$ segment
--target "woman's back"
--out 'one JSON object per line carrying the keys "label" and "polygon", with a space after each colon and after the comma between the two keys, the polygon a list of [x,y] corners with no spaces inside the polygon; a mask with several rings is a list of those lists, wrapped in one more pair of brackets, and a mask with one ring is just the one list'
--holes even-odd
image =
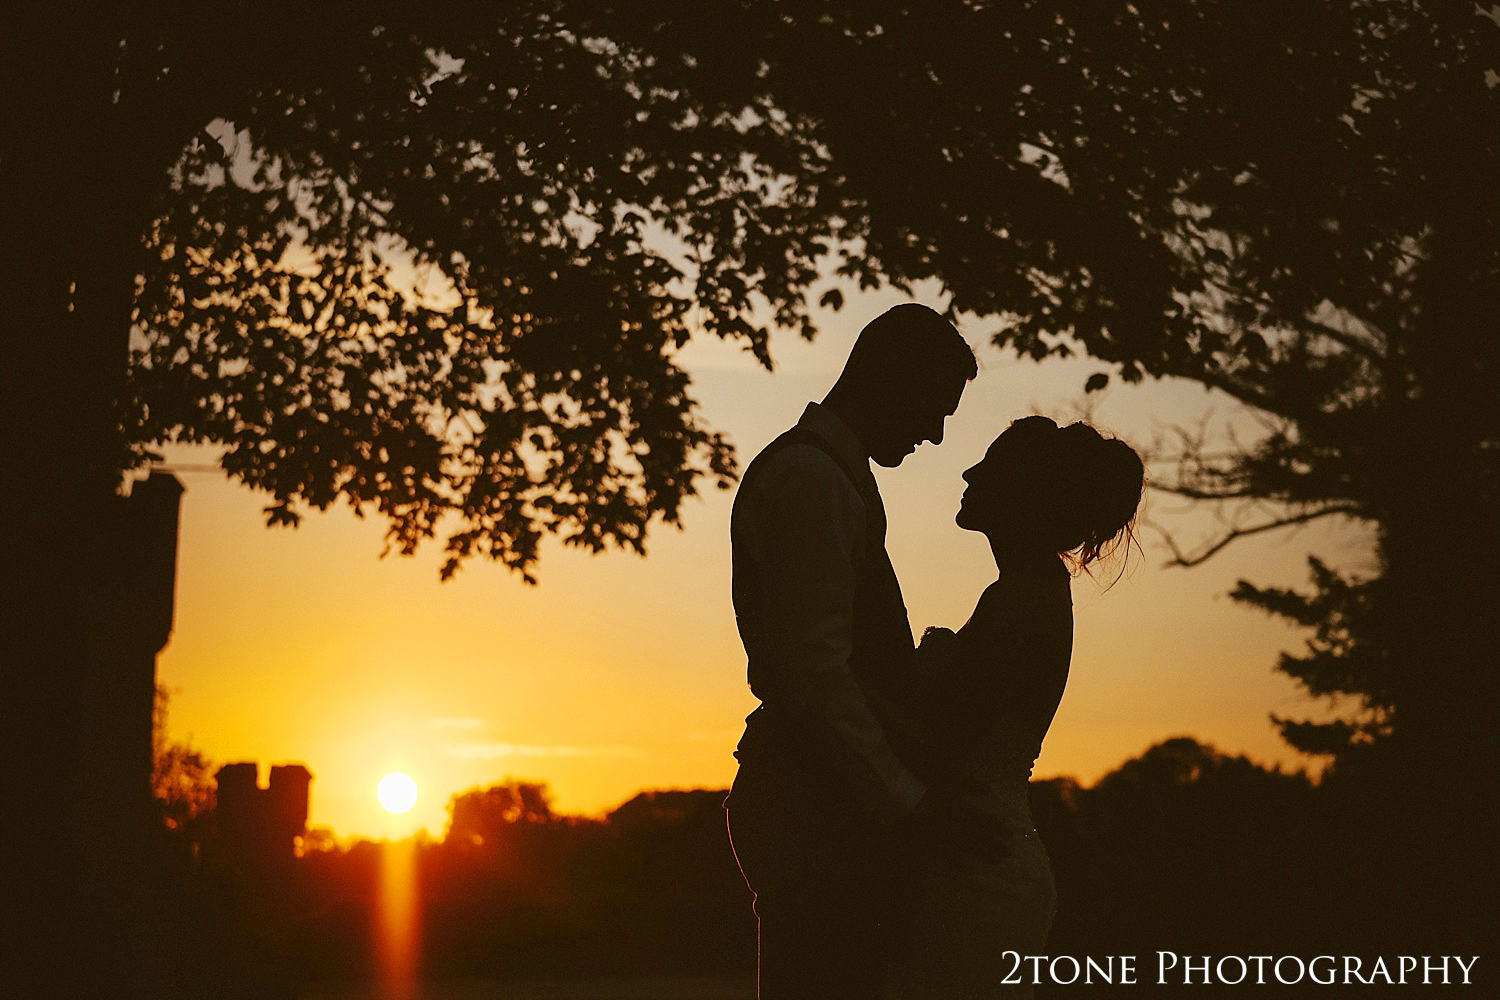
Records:
{"label": "woman's back", "polygon": [[968,622],[956,634],[933,630],[922,642],[917,683],[923,687],[915,699],[921,706],[921,752],[931,780],[990,786],[1026,781],[1066,687],[1072,646],[1072,609],[1067,569],[1059,562],[1034,572],[1007,572],[985,590]]}
{"label": "woman's back", "polygon": [[984,592],[971,619],[959,632],[929,631],[919,652],[921,690],[913,697],[921,712],[917,725],[922,775],[930,783],[958,789],[975,806],[1003,820],[1010,831],[1002,856],[980,859],[920,850],[904,860],[895,937],[885,996],[890,1000],[915,1000],[1002,995],[1031,996],[1029,985],[1006,985],[1011,968],[1004,953],[1042,954],[1056,907],[1056,890],[1049,860],[1032,824],[1027,799],[1027,780],[1066,683],[1072,642],[1072,616],[1068,572],[1059,562],[1055,572],[1005,574]]}

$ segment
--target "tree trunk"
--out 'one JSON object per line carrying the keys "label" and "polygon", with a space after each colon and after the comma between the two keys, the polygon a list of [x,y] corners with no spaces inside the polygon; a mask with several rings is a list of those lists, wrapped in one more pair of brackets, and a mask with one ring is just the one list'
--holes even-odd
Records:
{"label": "tree trunk", "polygon": [[150,800],[110,779],[119,746],[118,676],[130,666],[123,646],[134,612],[119,577],[125,505],[117,495],[119,460],[115,407],[123,380],[143,205],[139,193],[141,145],[117,106],[119,37],[81,20],[15,29],[24,51],[8,52],[17,85],[7,97],[5,202],[9,427],[16,554],[12,570],[16,594],[6,619],[17,649],[7,657],[6,731],[14,736],[10,771],[20,786],[13,801],[26,803],[21,854],[7,865],[17,884],[6,901],[26,917],[21,938],[6,945],[21,966],[11,977],[40,977],[46,995],[127,995],[149,976],[139,938],[152,875],[147,846]]}
{"label": "tree trunk", "polygon": [[[1421,334],[1407,338],[1419,389],[1390,423],[1388,441],[1376,443],[1383,481],[1379,497],[1385,600],[1379,619],[1397,683],[1391,754],[1396,765],[1389,778],[1399,790],[1395,823],[1407,829],[1402,867],[1419,891],[1433,943],[1450,951],[1464,942],[1483,953],[1498,922],[1494,902],[1500,895],[1493,849],[1500,827],[1500,668],[1500,501],[1496,489],[1494,380],[1500,332],[1493,289],[1485,277],[1493,225],[1481,211],[1459,211],[1434,226],[1415,313]],[[1446,178],[1458,190],[1479,191],[1471,174]]]}

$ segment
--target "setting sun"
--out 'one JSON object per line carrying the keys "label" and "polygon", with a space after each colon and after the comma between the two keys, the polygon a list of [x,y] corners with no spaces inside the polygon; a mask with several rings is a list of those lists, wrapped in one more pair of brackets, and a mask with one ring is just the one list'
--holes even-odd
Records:
{"label": "setting sun", "polygon": [[376,796],[381,806],[392,814],[403,814],[409,812],[415,804],[418,797],[418,789],[414,780],[407,774],[400,772],[393,772],[383,777],[377,785]]}

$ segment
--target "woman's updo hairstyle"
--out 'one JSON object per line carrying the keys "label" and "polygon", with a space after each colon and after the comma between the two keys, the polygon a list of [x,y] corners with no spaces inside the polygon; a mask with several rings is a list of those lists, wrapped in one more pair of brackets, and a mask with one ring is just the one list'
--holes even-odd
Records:
{"label": "woman's updo hairstyle", "polygon": [[1077,422],[1060,429],[1060,440],[1064,442],[1065,461],[1078,470],[1081,481],[1073,510],[1076,518],[1073,535],[1078,541],[1066,551],[1076,551],[1076,563],[1082,570],[1122,544],[1128,546],[1133,539],[1134,520],[1144,492],[1145,474],[1143,462],[1134,450],[1122,440],[1105,437],[1089,424]]}
{"label": "woman's updo hairstyle", "polygon": [[1019,432],[1030,447],[1026,447],[1034,481],[1043,488],[1043,510],[1053,520],[1049,527],[1059,553],[1067,554],[1076,569],[1085,569],[1120,546],[1133,542],[1133,525],[1144,490],[1145,472],[1142,460],[1130,446],[1120,439],[1103,437],[1094,427],[1080,421],[1061,428],[1046,417],[1033,416],[1014,421],[1008,433]]}

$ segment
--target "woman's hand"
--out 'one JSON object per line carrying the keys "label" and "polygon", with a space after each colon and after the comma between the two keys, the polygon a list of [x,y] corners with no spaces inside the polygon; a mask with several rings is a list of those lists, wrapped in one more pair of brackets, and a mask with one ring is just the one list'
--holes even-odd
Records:
{"label": "woman's hand", "polygon": [[946,652],[951,644],[958,636],[955,632],[945,627],[929,626],[924,631],[919,643],[919,648],[924,656],[931,655],[940,655]]}

